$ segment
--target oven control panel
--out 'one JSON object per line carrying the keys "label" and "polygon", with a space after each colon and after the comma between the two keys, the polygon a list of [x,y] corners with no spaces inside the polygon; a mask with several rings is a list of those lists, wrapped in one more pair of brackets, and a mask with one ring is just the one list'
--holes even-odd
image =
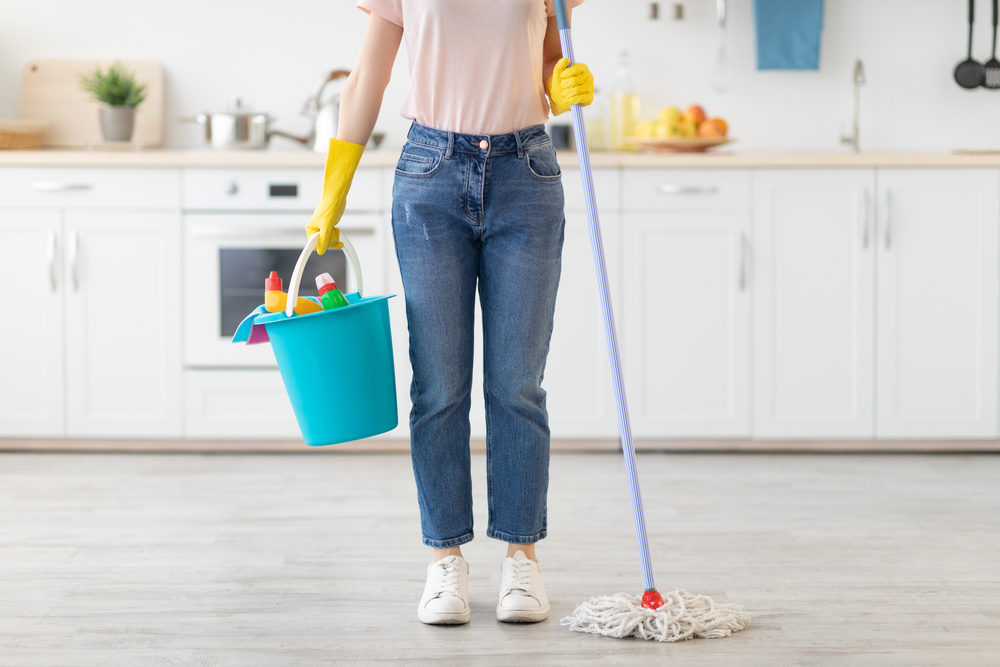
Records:
{"label": "oven control panel", "polygon": [[[277,169],[273,170],[249,169],[186,168],[182,174],[182,207],[188,211],[296,211],[311,212],[319,201],[322,189],[323,169]],[[359,169],[354,178],[348,203],[349,211],[372,212],[380,210],[382,200],[381,169]]]}

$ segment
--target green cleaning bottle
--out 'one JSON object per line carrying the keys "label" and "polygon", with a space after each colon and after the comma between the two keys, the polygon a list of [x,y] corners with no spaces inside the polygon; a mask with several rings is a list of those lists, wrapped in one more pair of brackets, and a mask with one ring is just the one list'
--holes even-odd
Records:
{"label": "green cleaning bottle", "polygon": [[320,297],[320,301],[324,310],[330,310],[350,305],[349,303],[341,292],[337,287],[336,283],[329,273],[324,273],[317,276],[315,280]]}

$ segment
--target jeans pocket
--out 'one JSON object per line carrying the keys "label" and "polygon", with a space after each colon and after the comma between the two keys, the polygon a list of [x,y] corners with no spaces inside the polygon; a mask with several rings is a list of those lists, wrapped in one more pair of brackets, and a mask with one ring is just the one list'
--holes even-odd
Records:
{"label": "jeans pocket", "polygon": [[396,167],[396,174],[409,177],[420,178],[432,176],[440,167],[443,159],[443,149],[407,142],[404,146]]}
{"label": "jeans pocket", "polygon": [[545,182],[559,181],[561,177],[561,170],[558,163],[556,153],[551,140],[525,148],[525,166],[531,176],[537,180]]}

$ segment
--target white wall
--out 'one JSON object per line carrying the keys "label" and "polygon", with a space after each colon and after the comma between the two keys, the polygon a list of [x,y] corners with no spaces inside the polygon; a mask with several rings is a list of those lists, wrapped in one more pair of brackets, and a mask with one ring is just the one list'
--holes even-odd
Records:
{"label": "white wall", "polygon": [[[619,50],[629,48],[636,63],[644,107],[651,115],[660,105],[701,102],[711,114],[727,117],[743,151],[839,151],[838,134],[848,118],[851,70],[856,56],[864,60],[869,84],[862,90],[862,149],[870,151],[949,151],[956,148],[1000,148],[1000,91],[963,91],[951,79],[955,64],[966,57],[965,2],[952,0],[827,0],[820,72],[759,72],[755,70],[752,0],[731,0],[730,48],[732,87],[727,94],[714,93],[709,82],[717,41],[714,0],[684,0],[688,19],[648,21],[646,0],[589,0],[575,12],[574,37],[578,56],[592,67],[599,89],[611,83]],[[111,57],[155,59],[163,64],[168,82],[166,144],[175,148],[200,145],[199,127],[179,125],[174,119],[203,111],[224,110],[228,97],[237,96],[279,117],[278,128],[304,132],[308,123],[298,112],[315,79],[325,70],[353,65],[367,17],[349,0],[293,0],[283,3],[254,0],[178,0],[156,3],[127,0],[5,0],[0,3],[0,117],[17,116],[20,69],[30,57]],[[398,116],[407,80],[406,56],[401,52],[378,126],[389,133],[387,145],[401,145],[408,124]],[[981,62],[990,58],[990,1],[979,0],[974,54]],[[291,144],[276,138],[272,147],[288,149]],[[661,14],[666,15],[672,0],[663,0]]]}

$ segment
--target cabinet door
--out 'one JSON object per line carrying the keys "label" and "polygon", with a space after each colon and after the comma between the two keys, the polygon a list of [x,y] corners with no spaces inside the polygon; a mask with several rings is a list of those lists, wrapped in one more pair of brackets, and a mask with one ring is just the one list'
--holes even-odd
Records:
{"label": "cabinet door", "polygon": [[59,263],[61,248],[61,213],[49,211],[0,211],[0,269],[2,273],[4,302],[0,312],[0,437],[35,436],[64,436],[63,398],[63,374],[62,299],[64,282]]}
{"label": "cabinet door", "polygon": [[71,210],[66,213],[67,246],[65,267],[68,284],[66,302],[66,335],[67,434],[73,437],[181,437],[181,406],[180,239],[180,216],[176,213]]}
{"label": "cabinet door", "polygon": [[624,376],[634,434],[638,437],[749,437],[749,347],[748,214],[744,212],[704,212],[679,210],[661,213],[625,213],[623,220],[623,253],[624,299],[622,353],[625,363]]}
{"label": "cabinet door", "polygon": [[[553,333],[543,383],[546,392],[551,434],[553,438],[614,438],[619,435],[610,370],[586,214],[568,211],[562,260],[562,271],[557,299]],[[617,212],[605,211],[599,215],[613,305],[620,305],[621,283],[618,274],[619,226]]]}
{"label": "cabinet door", "polygon": [[996,438],[998,434],[998,266],[1000,262],[1000,173],[995,169],[887,169],[878,171],[879,215],[877,379],[878,383],[877,435],[886,438]]}
{"label": "cabinet door", "polygon": [[761,170],[754,174],[754,436],[758,438],[870,438],[874,436],[874,334],[875,260],[873,220],[875,170]]}

